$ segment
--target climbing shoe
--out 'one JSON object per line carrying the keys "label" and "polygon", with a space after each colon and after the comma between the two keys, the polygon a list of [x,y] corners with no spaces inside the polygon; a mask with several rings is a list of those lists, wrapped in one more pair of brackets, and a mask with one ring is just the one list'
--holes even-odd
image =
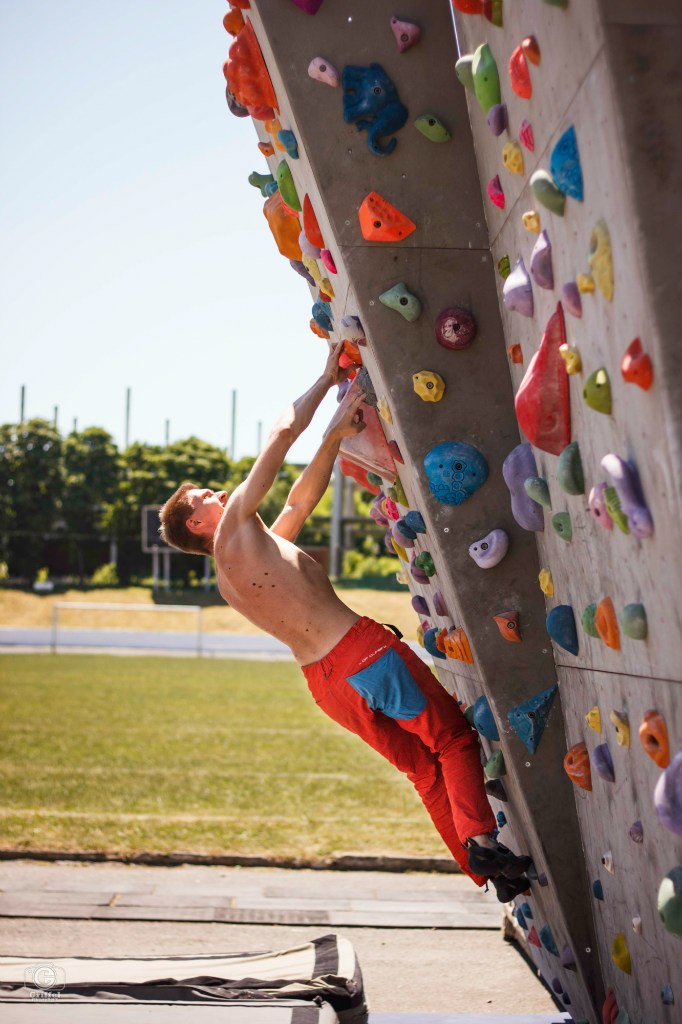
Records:
{"label": "climbing shoe", "polygon": [[507,903],[513,900],[515,897],[524,893],[530,888],[530,881],[524,876],[511,880],[501,876],[489,879],[495,889],[498,900],[502,903]]}
{"label": "climbing shoe", "polygon": [[501,876],[510,879],[515,879],[522,875],[532,865],[532,858],[528,856],[517,856],[501,844],[497,843],[492,847],[482,846],[469,839],[467,843],[468,851],[468,866],[473,873],[487,877],[494,878]]}

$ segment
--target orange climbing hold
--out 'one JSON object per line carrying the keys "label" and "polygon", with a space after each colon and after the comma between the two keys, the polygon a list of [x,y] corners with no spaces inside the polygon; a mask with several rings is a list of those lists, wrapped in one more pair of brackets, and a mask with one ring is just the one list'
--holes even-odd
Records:
{"label": "orange climbing hold", "polygon": [[619,1014],[619,1009],[613,988],[609,988],[602,1008],[602,1024],[614,1024]]}
{"label": "orange climbing hold", "polygon": [[279,192],[275,192],[264,203],[263,211],[280,253],[289,259],[301,261],[302,255],[298,240],[300,233],[300,225],[297,217],[286,211]]}
{"label": "orange climbing hold", "polygon": [[279,150],[285,152],[286,148],[279,138],[279,132],[282,130],[280,121],[274,115],[264,120],[264,128],[273,138],[274,147]]}
{"label": "orange climbing hold", "polygon": [[239,8],[231,8],[225,15],[223,19],[223,24],[225,29],[230,35],[235,36],[239,33],[244,26],[245,23],[243,15]]}
{"label": "orange climbing hold", "polygon": [[241,104],[249,108],[265,108],[276,109],[277,101],[269,74],[252,24],[248,19],[230,47],[228,63],[225,70],[229,90]]}
{"label": "orange climbing hold", "polygon": [[534,36],[528,36],[522,40],[521,47],[528,61],[537,67],[540,63],[541,57],[539,46]]}
{"label": "orange climbing hold", "polygon": [[518,343],[514,343],[507,347],[507,353],[512,363],[517,364],[523,364],[523,354],[521,345]]}
{"label": "orange climbing hold", "polygon": [[321,249],[326,247],[324,241],[309,195],[305,194],[302,213],[303,221],[303,227],[306,237],[311,244]]}
{"label": "orange climbing hold", "polygon": [[266,157],[272,156],[274,152],[274,148],[272,143],[264,142],[259,142],[258,147],[259,151]]}
{"label": "orange climbing hold", "polygon": [[323,339],[328,340],[330,339],[330,335],[328,331],[320,326],[312,317],[309,322],[311,331],[317,336]]}
{"label": "orange climbing hold", "polygon": [[241,9],[241,10],[250,9],[250,0],[229,0],[230,6]]}
{"label": "orange climbing hold", "polygon": [[660,768],[666,768],[670,762],[669,745],[667,729],[664,717],[656,710],[651,709],[646,711],[639,729],[639,737],[645,751]]}
{"label": "orange climbing hold", "polygon": [[435,639],[436,646],[439,651],[444,654],[446,653],[446,641],[448,636],[448,632],[446,628],[442,628],[440,632],[436,634]]}
{"label": "orange climbing hold", "polygon": [[584,742],[579,742],[570,748],[566,754],[563,762],[565,771],[574,784],[588,791],[592,791],[591,772],[589,754]]}
{"label": "orange climbing hold", "polygon": [[362,235],[367,241],[382,242],[396,242],[400,241],[409,235],[416,229],[416,225],[403,213],[376,192],[370,192],[363,201],[358,212]]}
{"label": "orange climbing hold", "polygon": [[621,362],[621,373],[626,382],[635,384],[644,390],[649,390],[653,382],[653,367],[650,356],[643,349],[641,341],[638,336],[628,346]]}
{"label": "orange climbing hold", "polygon": [[445,654],[450,658],[473,664],[473,658],[468,639],[464,631],[461,627],[454,627],[447,635],[445,641]]}
{"label": "orange climbing hold", "polygon": [[343,342],[343,349],[346,356],[347,356],[351,363],[361,366],[363,361],[357,344],[351,340],[345,339]]}
{"label": "orange climbing hold", "polygon": [[452,0],[452,2],[454,9],[462,13],[469,14],[483,14],[484,8],[484,0]]}
{"label": "orange climbing hold", "polygon": [[522,642],[522,638],[520,633],[519,618],[518,611],[504,611],[493,617],[503,638],[509,642],[518,643]]}
{"label": "orange climbing hold", "polygon": [[594,622],[598,633],[604,644],[610,648],[616,650],[620,650],[620,641],[619,628],[616,614],[613,603],[610,597],[605,597],[597,606]]}
{"label": "orange climbing hold", "polygon": [[515,48],[510,58],[508,67],[510,80],[512,88],[515,94],[524,99],[530,99],[532,92],[532,84],[525,51],[522,44]]}

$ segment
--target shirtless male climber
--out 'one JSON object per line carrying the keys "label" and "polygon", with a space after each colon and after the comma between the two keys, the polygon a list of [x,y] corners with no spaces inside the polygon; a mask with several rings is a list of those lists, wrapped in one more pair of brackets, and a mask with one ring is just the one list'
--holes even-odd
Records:
{"label": "shirtless male climber", "polygon": [[517,856],[493,839],[496,822],[485,793],[478,736],[456,703],[412,649],[381,624],[357,614],[337,597],[323,568],[294,544],[299,531],[325,492],[342,439],[364,430],[361,392],[339,407],[329,424],[315,456],[291,488],[285,507],[269,529],[257,513],[295,440],[303,433],[328,390],[346,379],[349,372],[337,366],[343,343],[332,344],[323,375],[283,413],[245,480],[230,494],[185,483],[169,498],[160,514],[162,535],[169,544],[185,552],[213,555],[221,597],[250,621],[286,644],[300,665],[316,703],[329,717],[364,740],[410,778],[448,849],[465,872],[480,886],[490,878],[502,903],[530,888],[524,873],[531,865],[530,857]]}

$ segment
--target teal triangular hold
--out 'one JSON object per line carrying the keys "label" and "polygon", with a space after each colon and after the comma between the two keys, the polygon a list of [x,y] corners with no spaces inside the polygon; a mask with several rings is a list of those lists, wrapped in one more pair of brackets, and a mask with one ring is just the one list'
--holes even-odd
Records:
{"label": "teal triangular hold", "polygon": [[552,954],[558,957],[559,956],[559,952],[549,925],[544,925],[539,932],[539,938],[546,949]]}
{"label": "teal triangular hold", "polygon": [[535,753],[545,728],[555,695],[558,687],[554,685],[532,698],[510,710],[507,716],[511,725],[530,753]]}

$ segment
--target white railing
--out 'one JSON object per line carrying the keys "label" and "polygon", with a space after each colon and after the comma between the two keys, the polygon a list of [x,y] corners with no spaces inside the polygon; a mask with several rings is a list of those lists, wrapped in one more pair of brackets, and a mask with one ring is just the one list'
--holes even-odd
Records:
{"label": "white railing", "polygon": [[203,607],[196,605],[189,606],[173,604],[156,606],[152,605],[117,603],[56,601],[52,606],[51,635],[51,652],[56,653],[58,645],[59,609],[79,610],[120,611],[126,611],[160,613],[167,612],[191,614],[196,615],[196,656],[201,656],[203,652]]}

